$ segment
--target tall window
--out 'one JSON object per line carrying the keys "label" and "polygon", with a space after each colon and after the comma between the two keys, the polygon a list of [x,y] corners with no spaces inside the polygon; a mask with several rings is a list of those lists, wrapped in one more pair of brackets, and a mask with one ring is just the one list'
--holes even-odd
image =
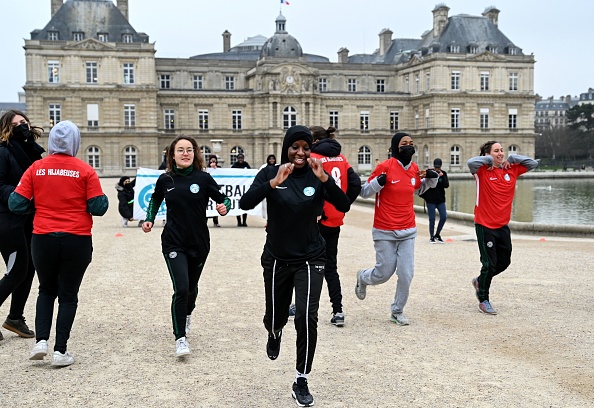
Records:
{"label": "tall window", "polygon": [[339,112],[336,110],[333,110],[329,111],[329,125],[335,128],[335,129],[339,129]]}
{"label": "tall window", "polygon": [[416,75],[415,78],[415,93],[420,93],[420,79],[418,75]]}
{"label": "tall window", "polygon": [[370,114],[369,111],[361,111],[360,114],[360,128],[361,132],[368,132],[369,130],[369,118]]}
{"label": "tall window", "polygon": [[134,64],[132,63],[124,63],[123,66],[123,74],[124,84],[134,84],[135,82],[135,73]]}
{"label": "tall window", "polygon": [[49,104],[49,118],[50,128],[52,127],[61,121],[61,105],[59,104]]}
{"label": "tall window", "polygon": [[430,91],[431,87],[431,77],[430,73],[427,73],[426,76],[426,81],[425,88],[426,92]]}
{"label": "tall window", "polygon": [[102,42],[108,42],[109,38],[109,37],[108,33],[98,33],[97,35],[97,39]]}
{"label": "tall window", "polygon": [[231,166],[237,162],[237,157],[239,154],[243,154],[245,157],[244,149],[239,146],[233,146],[230,152],[230,164]]}
{"label": "tall window", "polygon": [[410,91],[410,87],[409,78],[408,75],[405,79],[405,88],[404,92],[407,93],[411,92]]}
{"label": "tall window", "polygon": [[228,90],[234,90],[235,88],[235,78],[232,76],[226,76],[225,79],[225,89]]}
{"label": "tall window", "polygon": [[383,79],[377,79],[376,82],[376,91],[379,93],[384,93],[385,91],[385,80]]}
{"label": "tall window", "polygon": [[73,32],[73,41],[80,41],[84,40],[84,33],[82,32]]}
{"label": "tall window", "polygon": [[97,104],[87,104],[87,125],[89,129],[90,130],[97,129],[99,125],[99,105]]}
{"label": "tall window", "polygon": [[124,152],[124,156],[125,162],[124,164],[125,168],[130,169],[134,169],[138,167],[137,162],[137,149],[133,146],[126,146]]}
{"label": "tall window", "polygon": [[429,153],[429,149],[427,145],[426,144],[423,148],[423,152],[424,162],[425,166],[429,166],[430,164]]}
{"label": "tall window", "polygon": [[450,165],[460,165],[461,148],[459,146],[455,145],[451,147],[450,152]]}
{"label": "tall window", "polygon": [[509,109],[508,112],[508,128],[512,131],[516,131],[517,129],[517,109]]}
{"label": "tall window", "polygon": [[513,72],[509,74],[509,90],[512,91],[517,91],[518,89],[518,73],[514,72]]}
{"label": "tall window", "polygon": [[461,72],[459,71],[452,71],[451,74],[451,89],[454,90],[460,90],[460,80]]}
{"label": "tall window", "polygon": [[124,127],[127,128],[131,128],[135,127],[136,118],[135,105],[133,104],[125,104],[124,107]]}
{"label": "tall window", "polygon": [[415,112],[415,120],[414,125],[415,129],[418,129],[419,127],[419,113],[417,112]]}
{"label": "tall window", "polygon": [[327,92],[327,79],[325,78],[319,78],[318,81],[319,88],[319,92]]}
{"label": "tall window", "polygon": [[390,129],[391,131],[395,131],[399,129],[399,112],[397,111],[391,111],[390,114]]}
{"label": "tall window", "polygon": [[430,127],[430,111],[431,110],[427,109],[425,111],[425,126],[428,130]]}
{"label": "tall window", "polygon": [[489,72],[487,71],[481,71],[480,74],[480,90],[483,91],[488,91],[489,89]]}
{"label": "tall window", "polygon": [[164,128],[167,129],[172,130],[170,129],[175,129],[175,110],[171,109],[165,109],[164,112]]}
{"label": "tall window", "polygon": [[233,110],[232,113],[232,129],[235,130],[241,130],[242,128],[242,111],[240,110]]}
{"label": "tall window", "polygon": [[60,81],[60,62],[58,61],[48,61],[48,82],[51,83],[59,83]]}
{"label": "tall window", "polygon": [[101,167],[100,162],[100,151],[98,147],[96,146],[91,146],[86,149],[87,162],[91,167],[95,169],[99,169]]}
{"label": "tall window", "polygon": [[132,43],[133,41],[133,35],[131,34],[122,34],[122,42],[125,43]]}
{"label": "tall window", "polygon": [[359,148],[358,155],[358,164],[361,165],[370,165],[372,160],[371,149],[367,146],[364,145]]}
{"label": "tall window", "polygon": [[357,83],[356,79],[352,78],[351,78],[347,80],[347,88],[348,92],[356,92],[357,90]]}
{"label": "tall window", "polygon": [[481,131],[488,131],[489,127],[489,117],[490,111],[489,113],[489,108],[481,108],[480,111],[480,127]]}
{"label": "tall window", "polygon": [[460,109],[458,108],[454,108],[452,109],[451,110],[451,127],[452,131],[457,132],[455,131],[460,131]]}
{"label": "tall window", "polygon": [[201,75],[194,75],[193,78],[193,88],[196,89],[203,89],[203,76]]}
{"label": "tall window", "polygon": [[297,112],[294,107],[290,106],[286,107],[283,111],[283,129],[287,129],[297,124]]}
{"label": "tall window", "polygon": [[160,88],[163,89],[170,89],[171,87],[171,75],[169,74],[161,74],[160,77]]}
{"label": "tall window", "polygon": [[208,110],[199,110],[198,113],[198,122],[199,129],[204,130],[205,130],[209,129],[209,114]]}
{"label": "tall window", "polygon": [[97,62],[93,61],[87,61],[86,64],[86,82],[89,83],[97,83],[98,81],[98,73]]}

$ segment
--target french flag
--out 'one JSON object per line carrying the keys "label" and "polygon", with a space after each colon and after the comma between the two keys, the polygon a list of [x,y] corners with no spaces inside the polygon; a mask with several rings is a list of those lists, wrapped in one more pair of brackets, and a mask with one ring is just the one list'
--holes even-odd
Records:
{"label": "french flag", "polygon": [[283,4],[290,5],[289,1],[285,0],[281,0],[281,4]]}

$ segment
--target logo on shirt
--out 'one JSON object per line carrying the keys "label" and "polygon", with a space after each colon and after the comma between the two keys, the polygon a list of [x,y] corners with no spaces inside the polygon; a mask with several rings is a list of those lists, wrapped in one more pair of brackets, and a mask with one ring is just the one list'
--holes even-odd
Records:
{"label": "logo on shirt", "polygon": [[394,184],[400,182],[400,180],[392,180],[391,183]]}
{"label": "logo on shirt", "polygon": [[303,192],[305,196],[309,197],[313,196],[315,192],[315,188],[311,187],[307,187],[305,188],[304,188]]}
{"label": "logo on shirt", "polygon": [[487,242],[486,246],[489,248],[492,248],[493,247],[493,243],[494,242],[491,241]]}
{"label": "logo on shirt", "polygon": [[166,191],[168,192],[172,191],[175,187],[171,188],[167,188]]}
{"label": "logo on shirt", "polygon": [[171,258],[172,259],[177,257],[177,252],[173,251],[168,254],[169,258]]}
{"label": "logo on shirt", "polygon": [[497,177],[490,177],[489,179],[492,181],[497,180]]}
{"label": "logo on shirt", "polygon": [[504,176],[504,180],[506,181],[510,181],[510,177],[509,174],[505,174]]}
{"label": "logo on shirt", "polygon": [[416,180],[413,176],[413,178],[411,178],[411,185],[414,186],[416,185]]}
{"label": "logo on shirt", "polygon": [[197,184],[192,184],[190,187],[190,191],[195,194],[199,192],[200,188]]}

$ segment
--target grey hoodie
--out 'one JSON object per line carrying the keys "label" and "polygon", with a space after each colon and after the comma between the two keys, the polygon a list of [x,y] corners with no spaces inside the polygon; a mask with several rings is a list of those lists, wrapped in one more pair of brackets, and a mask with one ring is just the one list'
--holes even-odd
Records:
{"label": "grey hoodie", "polygon": [[77,126],[70,121],[61,121],[52,128],[49,135],[48,152],[50,155],[57,154],[63,154],[75,157],[80,147],[80,132]]}

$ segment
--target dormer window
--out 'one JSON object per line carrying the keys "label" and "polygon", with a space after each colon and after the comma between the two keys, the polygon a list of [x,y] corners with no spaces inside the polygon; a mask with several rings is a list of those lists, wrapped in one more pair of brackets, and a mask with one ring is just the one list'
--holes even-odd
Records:
{"label": "dormer window", "polygon": [[513,47],[509,47],[508,53],[510,54],[508,55],[517,55],[518,52],[517,48]]}
{"label": "dormer window", "polygon": [[498,47],[494,46],[489,46],[488,49],[488,51],[494,54],[498,54]]}
{"label": "dormer window", "polygon": [[478,54],[479,50],[479,47],[476,45],[470,45],[469,48],[469,53],[474,54]]}
{"label": "dormer window", "polygon": [[84,40],[84,33],[82,32],[73,32],[73,41],[80,41]]}
{"label": "dormer window", "polygon": [[58,41],[59,39],[59,32],[57,31],[48,31],[47,34],[47,39],[50,41]]}
{"label": "dormer window", "polygon": [[133,35],[131,34],[122,34],[122,42],[125,43],[132,43],[133,41]]}
{"label": "dormer window", "polygon": [[102,42],[108,42],[108,33],[98,33],[97,35],[97,39]]}
{"label": "dormer window", "polygon": [[460,53],[460,46],[458,45],[450,45],[449,47],[449,51],[452,53]]}

